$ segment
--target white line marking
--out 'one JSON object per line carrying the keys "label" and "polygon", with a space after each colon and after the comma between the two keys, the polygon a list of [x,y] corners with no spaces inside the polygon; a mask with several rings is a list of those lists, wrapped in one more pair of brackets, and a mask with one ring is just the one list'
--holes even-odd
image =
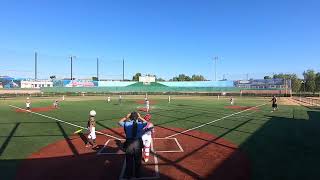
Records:
{"label": "white line marking", "polygon": [[185,152],[184,151],[182,147],[178,141],[177,138],[174,138],[177,144],[181,151],[181,152]]}
{"label": "white line marking", "polygon": [[[16,106],[10,105],[8,106],[18,109],[34,114],[54,120],[60,122],[76,127],[87,130],[89,129],[75,124],[64,121],[56,118],[45,115],[35,112],[30,111]],[[97,131],[95,132],[98,134],[99,134],[109,137],[119,140],[120,140],[120,138],[107,134]]]}
{"label": "white line marking", "polygon": [[[153,138],[153,140],[173,140],[177,143],[176,144],[179,148],[179,150],[175,150],[169,151],[171,150],[165,151],[155,151],[154,148],[151,149],[153,153],[180,153],[184,152],[184,150],[181,145],[177,139],[178,138]],[[108,144],[110,143],[110,138],[105,144],[103,148],[96,154],[99,155],[122,155],[126,153],[122,152],[119,153],[117,152],[113,152],[107,153],[109,152],[102,152],[105,151],[103,150],[108,148]],[[125,141],[125,139],[118,139],[121,141]],[[152,142],[153,144],[153,141]]]}
{"label": "white line marking", "polygon": [[200,128],[213,123],[216,122],[217,122],[230,117],[244,112],[251,110],[251,109],[266,105],[268,103],[265,103],[254,107],[252,107],[248,109],[234,113],[224,117],[208,122],[199,126],[197,126],[193,128],[188,129],[184,131],[177,133],[174,134],[166,137],[164,138],[171,138],[178,135],[183,134],[190,131]]}
{"label": "white line marking", "polygon": [[152,140],[151,147],[151,151],[154,151],[154,156],[155,168],[156,178],[160,178],[159,171],[158,158],[156,152],[154,150],[153,142]]}
{"label": "white line marking", "polygon": [[102,147],[100,151],[99,149],[99,153],[98,151],[97,155],[101,155],[101,152],[106,148],[108,143],[109,143],[110,139],[104,144],[103,149]]}
{"label": "white line marking", "polygon": [[155,151],[153,152],[160,153],[180,153],[184,152],[183,148],[182,147],[176,138],[155,138],[153,139],[158,139],[162,140],[166,139],[170,140],[168,139],[173,140],[174,140],[174,141],[179,148],[179,150],[169,150],[165,151],[167,150],[161,151]]}

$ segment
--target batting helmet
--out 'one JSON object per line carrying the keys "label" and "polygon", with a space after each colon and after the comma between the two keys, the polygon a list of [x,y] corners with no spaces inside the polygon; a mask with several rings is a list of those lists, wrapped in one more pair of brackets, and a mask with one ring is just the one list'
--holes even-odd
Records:
{"label": "batting helmet", "polygon": [[152,117],[151,114],[146,114],[144,118],[146,121],[150,121]]}

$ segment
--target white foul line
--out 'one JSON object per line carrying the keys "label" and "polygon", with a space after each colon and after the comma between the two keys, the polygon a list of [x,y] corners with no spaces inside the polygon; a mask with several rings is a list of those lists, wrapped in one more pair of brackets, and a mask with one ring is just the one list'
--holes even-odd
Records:
{"label": "white foul line", "polygon": [[[8,106],[18,109],[34,114],[44,117],[60,122],[76,127],[83,129],[84,129],[88,130],[89,129],[75,124],[64,121],[56,118],[41,114],[36,112],[32,112],[32,111],[21,108],[16,106],[10,105]],[[96,132],[98,134],[105,135],[105,136],[109,137],[119,140],[121,139],[114,136],[107,134],[97,131]]]}
{"label": "white foul line", "polygon": [[199,126],[197,126],[193,128],[188,129],[184,131],[177,133],[174,134],[166,137],[164,138],[171,138],[178,135],[194,130],[202,127],[213,123],[216,122],[217,122],[230,117],[244,112],[251,110],[251,109],[266,105],[268,103],[266,103],[253,107],[249,108],[245,110],[237,112],[221,118],[208,122]]}

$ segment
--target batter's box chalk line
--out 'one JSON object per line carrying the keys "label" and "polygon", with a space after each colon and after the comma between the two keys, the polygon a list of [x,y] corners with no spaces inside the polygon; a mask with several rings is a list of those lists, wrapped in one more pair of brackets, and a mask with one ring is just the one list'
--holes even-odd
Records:
{"label": "batter's box chalk line", "polygon": [[[153,138],[152,145],[154,145],[154,140],[170,140],[174,142],[178,148],[178,150],[159,150],[159,151],[152,149],[152,152],[155,153],[180,153],[184,152],[184,150],[179,142],[177,138]],[[109,145],[111,141],[115,141],[114,139],[110,139],[108,140],[107,140],[103,147],[103,148],[99,149],[101,150],[96,154],[99,155],[124,155],[125,153],[121,150],[119,149],[120,152],[103,152],[108,150],[108,145]],[[124,139],[120,139],[121,142],[123,142],[126,140]]]}

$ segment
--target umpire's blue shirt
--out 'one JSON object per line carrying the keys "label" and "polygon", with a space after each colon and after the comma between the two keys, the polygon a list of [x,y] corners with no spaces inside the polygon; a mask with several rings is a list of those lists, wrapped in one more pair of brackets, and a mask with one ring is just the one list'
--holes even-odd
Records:
{"label": "umpire's blue shirt", "polygon": [[142,137],[144,131],[143,130],[144,126],[145,128],[147,124],[146,122],[137,121],[137,132],[136,137],[132,137],[132,132],[134,120],[128,120],[130,121],[125,121],[118,124],[123,127],[124,127],[125,132],[127,140],[128,139],[137,139]]}

